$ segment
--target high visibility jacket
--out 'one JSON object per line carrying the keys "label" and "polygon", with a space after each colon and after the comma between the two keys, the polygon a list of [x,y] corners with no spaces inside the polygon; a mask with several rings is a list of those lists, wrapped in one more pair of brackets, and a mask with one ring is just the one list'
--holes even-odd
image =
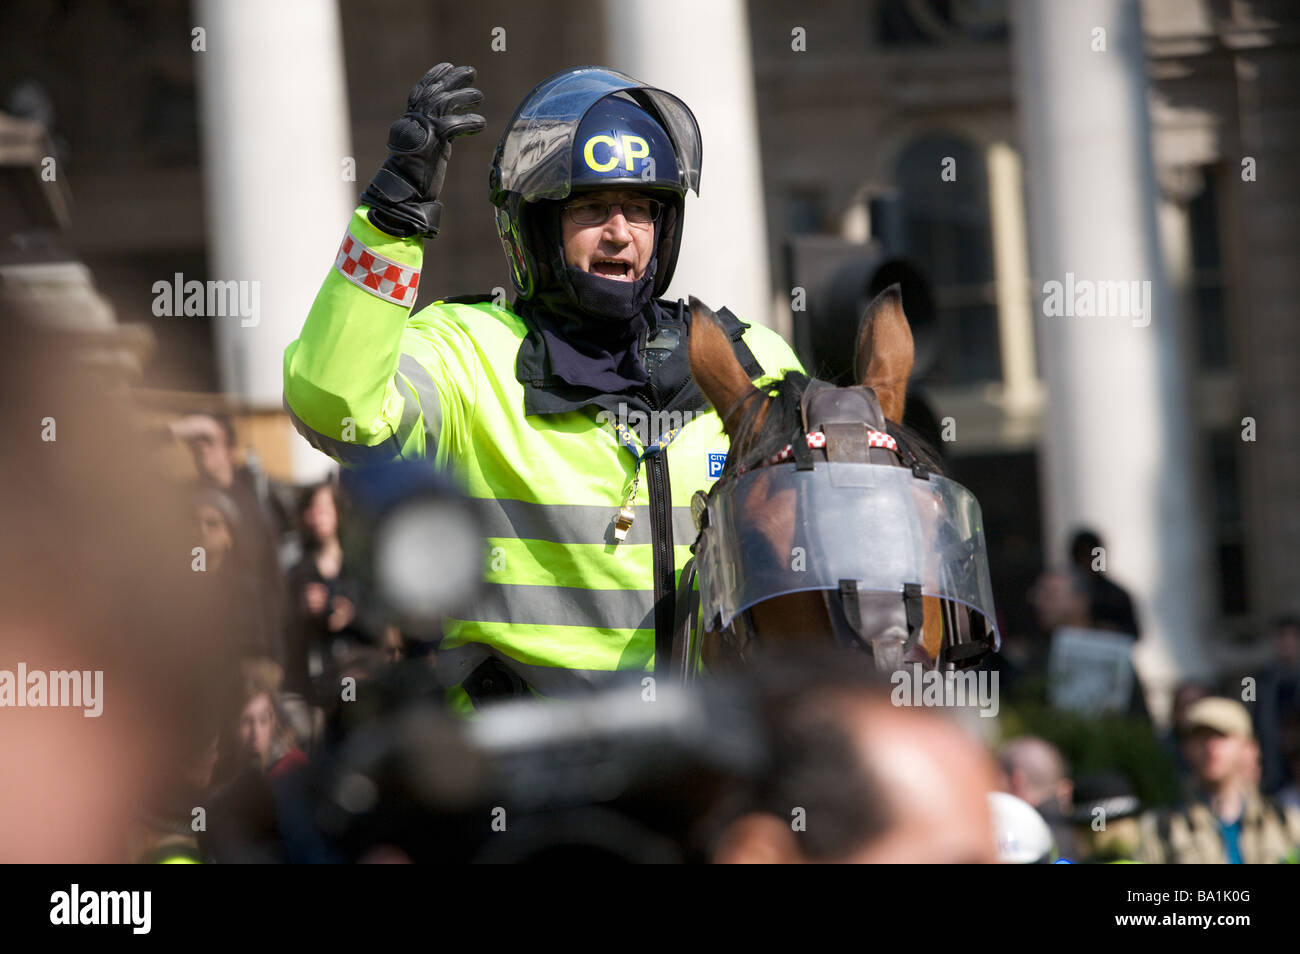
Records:
{"label": "high visibility jacket", "polygon": [[[284,354],[285,405],[297,428],[313,445],[343,463],[428,456],[455,474],[487,513],[488,555],[482,598],[459,619],[446,621],[438,665],[462,678],[493,654],[539,694],[555,695],[602,681],[611,670],[648,668],[654,660],[656,626],[672,626],[665,616],[696,533],[689,506],[692,495],[715,480],[729,444],[716,411],[706,406],[692,415],[665,415],[656,423],[682,426],[665,450],[639,462],[616,434],[609,413],[590,406],[562,413],[525,415],[524,386],[516,377],[516,357],[529,328],[512,310],[489,303],[437,302],[410,316],[422,255],[421,241],[391,237],[370,225],[363,207],[353,215],[347,235],[299,336]],[[752,326],[742,331],[756,381],[773,380],[801,366],[784,340],[767,328]],[[622,541],[615,538],[614,518],[635,484],[633,523]]]}

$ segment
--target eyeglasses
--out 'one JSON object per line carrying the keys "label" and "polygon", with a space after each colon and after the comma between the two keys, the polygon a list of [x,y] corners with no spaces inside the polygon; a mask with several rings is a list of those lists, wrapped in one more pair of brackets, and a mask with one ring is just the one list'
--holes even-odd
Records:
{"label": "eyeglasses", "polygon": [[650,198],[633,198],[623,202],[611,203],[594,199],[582,199],[565,206],[565,211],[577,226],[594,226],[604,224],[609,218],[614,208],[619,208],[630,225],[641,227],[648,226],[657,220],[663,208],[663,202]]}

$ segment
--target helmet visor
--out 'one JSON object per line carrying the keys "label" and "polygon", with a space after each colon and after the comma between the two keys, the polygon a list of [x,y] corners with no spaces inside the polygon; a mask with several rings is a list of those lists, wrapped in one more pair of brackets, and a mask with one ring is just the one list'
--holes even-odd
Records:
{"label": "helmet visor", "polygon": [[981,512],[975,497],[963,486],[941,476],[919,479],[904,467],[839,462],[801,471],[793,463],[761,467],[715,486],[709,497],[708,520],[697,547],[702,611],[708,627],[727,626],[736,615],[763,601],[798,591],[837,589],[842,580],[856,580],[860,590],[902,594],[905,584],[920,584],[922,595],[954,601],[981,614],[993,633],[996,625]]}
{"label": "helmet visor", "polygon": [[612,70],[593,67],[564,72],[541,83],[522,104],[504,138],[500,165],[502,190],[519,194],[527,202],[564,199],[570,193],[572,152],[578,127],[587,111],[601,98],[622,91],[636,92],[652,105],[673,143],[677,158],[677,177],[683,192],[688,188],[698,192],[702,148],[698,126],[691,111],[676,96],[643,85],[627,75]]}

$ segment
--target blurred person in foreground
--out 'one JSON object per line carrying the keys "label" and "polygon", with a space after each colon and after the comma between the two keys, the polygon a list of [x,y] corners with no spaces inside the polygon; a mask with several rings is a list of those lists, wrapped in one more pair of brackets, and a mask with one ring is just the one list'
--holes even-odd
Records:
{"label": "blurred person in foreground", "polygon": [[771,656],[752,677],[759,686],[760,705],[769,738],[770,762],[762,777],[739,786],[723,798],[708,824],[712,831],[710,857],[716,863],[995,863],[998,858],[987,794],[997,785],[993,762],[975,738],[947,714],[893,705],[870,671],[845,666],[843,658],[817,655],[809,658]]}
{"label": "blurred person in foreground", "polygon": [[1183,751],[1192,772],[1184,802],[1176,807],[1152,811],[1142,816],[1138,860],[1150,863],[1215,863],[1246,864],[1295,862],[1300,844],[1300,811],[1280,808],[1272,800],[1261,796],[1251,777],[1255,748],[1249,712],[1239,702],[1221,697],[1209,697],[1192,704],[1183,723]]}
{"label": "blurred person in foreground", "polygon": [[306,695],[311,678],[322,675],[333,652],[333,643],[340,638],[361,642],[365,641],[359,626],[358,614],[362,599],[360,584],[347,567],[339,535],[341,504],[339,490],[331,480],[306,487],[300,494],[297,511],[303,546],[303,557],[287,574],[288,611],[286,621],[285,688]]}
{"label": "blurred person in foreground", "polygon": [[306,765],[307,758],[297,744],[295,734],[286,716],[282,714],[279,698],[279,669],[267,660],[245,662],[245,677],[242,709],[239,716],[239,734],[246,756],[253,758],[268,777],[275,778]]}
{"label": "blurred person in foreground", "polygon": [[1055,864],[1061,857],[1052,833],[1046,821],[1034,807],[1024,800],[1007,792],[989,792],[988,798],[992,814],[999,862],[1006,864]]}
{"label": "blurred person in foreground", "polygon": [[1099,772],[1080,776],[1075,782],[1071,818],[1075,826],[1075,842],[1077,854],[1070,860],[1085,863],[1119,863],[1132,862],[1138,856],[1140,801],[1127,777],[1117,772]]}
{"label": "blurred person in foreground", "polygon": [[120,863],[191,835],[191,797],[171,798],[180,788],[202,788],[211,770],[212,746],[226,693],[235,685],[237,670],[224,642],[229,621],[203,607],[201,577],[191,569],[194,524],[184,494],[144,466],[154,446],[109,363],[78,360],[85,345],[41,329],[34,320],[0,299],[0,405],[5,408],[0,431],[6,457],[0,481],[0,652],[7,668],[102,675],[99,716],[88,718],[80,705],[0,709],[0,762],[6,769],[0,791],[0,863]]}
{"label": "blurred person in foreground", "polygon": [[1046,740],[1031,735],[1008,740],[998,751],[997,762],[1006,779],[1005,791],[1028,803],[1039,813],[1047,824],[1060,855],[1073,859],[1078,851],[1069,817],[1072,795],[1072,785],[1064,758],[1058,749]]}
{"label": "blurred person in foreground", "polygon": [[127,832],[127,862],[140,864],[170,864],[201,863],[207,860],[194,827],[194,808],[204,804],[212,782],[220,751],[220,732],[216,723],[197,731],[189,740],[189,745],[180,755],[174,772],[157,778],[150,790],[136,806],[135,817]]}
{"label": "blurred person in foreground", "polygon": [[1180,776],[1186,776],[1191,770],[1184,757],[1182,743],[1187,713],[1196,702],[1216,694],[1212,688],[1199,680],[1192,679],[1180,682],[1174,689],[1170,727],[1158,736],[1159,741]]}
{"label": "blurred person in foreground", "polygon": [[282,669],[270,659],[245,659],[240,662],[241,682],[237,705],[232,708],[223,732],[224,765],[220,763],[204,803],[208,808],[208,825],[201,843],[208,860],[226,863],[320,862],[333,860],[312,818],[308,779],[309,759],[299,746],[294,720],[281,693]]}
{"label": "blurred person in foreground", "polygon": [[[1040,576],[1029,594],[1039,628],[1039,638],[1034,641],[1035,652],[1032,658],[1033,673],[1044,676],[1049,668],[1054,634],[1061,629],[1115,629],[1110,625],[1100,623],[1093,615],[1092,582],[1088,571],[1072,565],[1067,567],[1047,570]],[[1127,664],[1132,673],[1127,715],[1150,722],[1150,716],[1141,682],[1133,666],[1131,656]]]}
{"label": "blurred person in foreground", "polygon": [[1300,810],[1300,747],[1291,753],[1291,768],[1293,781],[1282,789],[1274,796],[1278,804],[1286,810]]}
{"label": "blurred person in foreground", "polygon": [[1126,590],[1104,575],[1104,546],[1099,534],[1083,527],[1075,533],[1070,544],[1071,563],[1083,574],[1087,587],[1089,618],[1093,627],[1112,630],[1138,637],[1140,633],[1132,599]]}
{"label": "blurred person in foreground", "polygon": [[272,625],[263,605],[264,587],[241,557],[246,547],[245,522],[234,500],[223,492],[212,487],[201,487],[194,496],[194,511],[199,543],[203,550],[202,569],[203,579],[211,586],[210,597],[229,613],[231,645],[237,655],[281,658],[284,652],[280,627]]}
{"label": "blurred person in foreground", "polygon": [[1300,748],[1300,617],[1290,615],[1277,618],[1270,627],[1270,647],[1273,658],[1258,679],[1258,699],[1255,708],[1255,724],[1261,749],[1263,791],[1272,793],[1300,779],[1293,774],[1291,764]]}
{"label": "blurred person in foreground", "polygon": [[258,585],[259,612],[263,616],[265,629],[274,630],[280,625],[282,593],[282,573],[278,556],[280,527],[264,487],[263,479],[247,464],[240,465],[236,459],[237,440],[233,422],[227,413],[199,413],[185,416],[170,423],[169,429],[175,439],[186,444],[192,455],[199,487],[219,491],[230,499],[241,518],[244,544],[239,555],[243,568]]}
{"label": "blurred person in foreground", "polygon": [[1081,573],[1072,568],[1047,570],[1041,573],[1025,595],[1032,611],[1033,625],[1022,632],[1009,634],[998,655],[1002,692],[1008,701],[1040,701],[1046,691],[1051,633],[1059,627],[1088,628],[1090,622],[1086,584]]}

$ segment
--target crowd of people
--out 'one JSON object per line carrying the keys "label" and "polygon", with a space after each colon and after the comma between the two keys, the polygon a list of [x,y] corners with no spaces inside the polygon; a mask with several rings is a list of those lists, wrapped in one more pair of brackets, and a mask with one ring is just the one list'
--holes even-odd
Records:
{"label": "crowd of people", "polygon": [[[978,861],[1021,860],[1262,863],[1300,860],[1300,815],[1297,696],[1300,679],[1300,620],[1278,619],[1270,639],[1276,661],[1258,679],[1258,700],[1251,707],[1194,681],[1178,687],[1171,730],[1157,736],[1138,680],[1120,717],[1151,735],[1179,783],[1178,797],[1163,804],[1118,765],[1098,765],[1096,756],[1076,775],[1062,746],[1031,733],[992,738],[946,713],[900,708],[868,677],[845,680],[828,668],[755,675],[775,755],[764,780],[740,785],[716,806],[701,807],[700,857],[718,861]],[[285,495],[239,462],[235,432],[227,416],[199,414],[176,420],[170,430],[194,455],[193,516],[214,590],[231,611],[240,665],[240,692],[225,724],[195,747],[189,792],[222,792],[218,804],[239,805],[240,830],[258,832],[232,851],[242,860],[338,860],[313,834],[302,810],[276,807],[285,792],[300,791],[314,751],[322,744],[328,710],[344,673],[370,678],[413,653],[435,668],[437,655],[407,644],[366,592],[348,559],[341,533],[347,506],[337,483],[328,480]],[[1039,630],[1018,641],[1014,635],[989,666],[1000,669],[1004,705],[1051,705],[1047,666],[1051,634],[1063,627],[1137,634],[1137,616],[1127,592],[1089,566],[1102,541],[1088,530],[1072,541],[1070,565],[1045,572],[1029,596]],[[193,839],[159,836],[138,857],[180,852],[195,859],[219,860]],[[1034,831],[1025,830],[1024,816],[984,797],[994,790],[1033,808]],[[795,806],[825,820],[802,833],[789,820]],[[262,778],[260,794],[250,800],[247,773]],[[902,751],[926,752],[930,761],[909,763]]]}
{"label": "crowd of people", "polygon": [[189,414],[171,424],[170,433],[190,449],[196,474],[192,491],[193,513],[205,571],[212,576],[220,601],[234,613],[240,656],[271,661],[279,668],[282,693],[308,699],[322,674],[374,648],[398,659],[404,651],[400,636],[393,627],[376,623],[358,577],[346,563],[340,538],[344,512],[343,496],[336,481],[328,480],[284,492],[248,466],[239,464],[235,432],[228,414]]}
{"label": "crowd of people", "polygon": [[[1005,743],[998,755],[1010,791],[1034,805],[1049,824],[1062,857],[1166,863],[1261,863],[1299,860],[1300,826],[1296,797],[1300,766],[1300,619],[1284,615],[1271,622],[1268,663],[1255,673],[1226,673],[1217,683],[1190,679],[1175,687],[1170,723],[1163,732],[1154,727],[1131,656],[1119,665],[1129,670],[1129,693],[1112,714],[1123,732],[1151,740],[1156,762],[1143,786],[1119,765],[1097,765],[1096,750],[1105,747],[1100,724],[1090,739],[1071,739],[1076,749],[1090,749],[1089,770],[1072,779],[1064,753],[1049,741],[1028,734]],[[1140,633],[1132,598],[1096,566],[1104,561],[1102,539],[1094,532],[1083,528],[1072,539],[1066,565],[1045,570],[1027,596],[1036,625],[1029,632],[1012,634],[990,665],[1000,670],[1005,703],[1052,708],[1052,638],[1064,630],[1137,637]],[[1171,793],[1151,781],[1159,775],[1171,780]]]}
{"label": "crowd of people", "polygon": [[1184,766],[1181,797],[1169,805],[1145,806],[1130,780],[1120,771],[1101,771],[1072,777],[1066,759],[1053,744],[1036,736],[1020,736],[1004,743],[997,754],[1006,790],[1033,805],[1050,827],[1058,855],[1066,860],[1159,863],[1300,863],[1300,813],[1296,809],[1294,784],[1272,797],[1261,794],[1259,749],[1247,707],[1231,698],[1205,695],[1181,711],[1175,722],[1174,735]]}

